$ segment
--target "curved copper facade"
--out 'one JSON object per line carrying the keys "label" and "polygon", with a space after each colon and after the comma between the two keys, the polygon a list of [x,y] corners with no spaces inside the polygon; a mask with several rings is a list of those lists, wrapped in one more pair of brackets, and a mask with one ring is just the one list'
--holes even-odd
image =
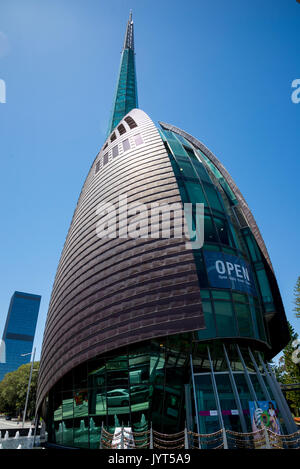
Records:
{"label": "curved copper facade", "polygon": [[[125,119],[120,122],[125,127],[112,133],[117,137],[112,143],[109,139],[94,161],[81,192],[61,256],[54,283],[44,335],[38,390],[38,406],[52,386],[69,370],[91,358],[124,345],[171,334],[201,329],[204,324],[197,274],[192,251],[186,249],[185,239],[119,239],[99,239],[96,234],[97,215],[96,209],[99,202],[111,202],[117,205],[119,194],[127,194],[128,202],[138,201],[147,204],[155,201],[171,203],[182,202],[166,149],[156,127],[143,111],[135,109],[128,114],[138,126],[130,128]],[[122,143],[127,138],[132,147],[124,153]],[[135,146],[135,137],[139,133],[144,143]],[[119,154],[113,158],[112,149],[117,143]]]}

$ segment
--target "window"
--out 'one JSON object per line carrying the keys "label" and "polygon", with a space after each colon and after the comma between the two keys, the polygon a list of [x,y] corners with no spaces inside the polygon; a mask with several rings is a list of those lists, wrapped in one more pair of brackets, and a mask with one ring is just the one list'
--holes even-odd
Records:
{"label": "window", "polygon": [[134,136],[136,146],[140,145],[144,143],[142,138],[141,135],[142,134],[138,134]]}
{"label": "window", "polygon": [[118,145],[117,145],[113,147],[112,150],[112,156],[113,158],[117,157],[119,153],[118,149]]}
{"label": "window", "polygon": [[213,223],[212,218],[209,216],[205,215],[204,220],[204,239],[205,243],[213,242],[217,242],[218,239],[217,236],[214,224]]}
{"label": "window", "polygon": [[269,284],[265,270],[264,269],[262,270],[257,270],[257,276],[264,304],[265,303],[271,303],[273,300]]}
{"label": "window", "polygon": [[245,337],[253,337],[253,328],[251,315],[249,306],[246,304],[235,303],[235,309],[237,317],[239,330],[239,335]]}
{"label": "window", "polygon": [[133,118],[129,116],[125,118],[126,123],[127,123],[130,128],[131,129],[136,128],[134,127],[138,127],[137,126],[136,122],[132,119]]}
{"label": "window", "polygon": [[232,337],[236,336],[235,323],[233,315],[233,310],[231,302],[215,301],[214,304],[216,320],[217,324],[218,334],[219,337]]}
{"label": "window", "polygon": [[123,124],[120,124],[118,127],[119,134],[122,135],[127,132],[126,131],[126,130]]}
{"label": "window", "polygon": [[106,153],[103,157],[103,166],[105,166],[108,162],[108,153]]}
{"label": "window", "polygon": [[99,170],[100,168],[100,162],[99,160],[96,164],[95,171],[96,174]]}
{"label": "window", "polygon": [[200,184],[189,181],[185,184],[189,197],[189,201],[192,203],[202,203],[206,204],[206,199],[203,192],[202,188]]}
{"label": "window", "polygon": [[243,228],[248,227],[248,224],[241,208],[237,206],[233,207],[232,206],[232,210],[235,215],[236,218],[238,222],[240,227]]}
{"label": "window", "polygon": [[230,233],[229,233],[227,221],[224,219],[214,217],[214,221],[216,226],[219,237],[221,243],[225,245],[229,245],[232,246],[232,242],[230,237]]}
{"label": "window", "polygon": [[210,207],[213,209],[220,210],[218,211],[223,211],[223,207],[217,192],[211,184],[204,183],[204,188],[209,201]]}
{"label": "window", "polygon": [[[110,140],[112,143],[115,139],[116,141],[116,135],[114,131],[113,134],[111,136]],[[104,148],[106,148],[105,146]]]}
{"label": "window", "polygon": [[186,177],[192,178],[198,181],[197,175],[193,167],[188,159],[185,159],[181,157],[177,157],[176,155],[176,160],[179,166],[179,168],[183,176]]}
{"label": "window", "polygon": [[130,144],[128,139],[127,139],[122,142],[123,146],[123,148],[124,152],[128,151],[130,148]]}
{"label": "window", "polygon": [[215,299],[226,300],[230,301],[231,300],[230,293],[222,290],[212,290],[212,297]]}

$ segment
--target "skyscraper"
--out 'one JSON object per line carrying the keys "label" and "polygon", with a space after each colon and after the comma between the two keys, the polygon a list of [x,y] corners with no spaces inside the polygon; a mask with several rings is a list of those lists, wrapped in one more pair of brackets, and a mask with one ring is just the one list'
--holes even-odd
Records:
{"label": "skyscraper", "polygon": [[[251,431],[250,402],[273,401],[279,413],[282,431],[291,432],[295,427],[285,401],[266,362],[277,354],[289,340],[288,328],[279,290],[267,249],[248,205],[231,177],[217,158],[203,143],[179,128],[162,122],[158,128],[143,110],[137,109],[137,97],[132,19],[129,15],[108,136],[92,165],[82,189],[58,266],[49,307],[44,336],[40,369],[37,406],[47,423],[49,441],[69,446],[97,448],[102,423],[112,432],[123,421],[137,432],[150,426],[165,433],[177,433],[187,421],[188,428],[208,434],[222,428],[243,432]],[[193,231],[204,225],[204,244],[194,244]],[[181,207],[190,208],[186,217],[180,218]],[[177,236],[180,225],[189,236]]]}
{"label": "skyscraper", "polygon": [[4,377],[7,372],[15,371],[21,365],[29,362],[32,349],[39,310],[41,297],[38,295],[15,291],[12,296],[3,333],[2,340],[5,350],[5,363],[0,363],[0,382]]}

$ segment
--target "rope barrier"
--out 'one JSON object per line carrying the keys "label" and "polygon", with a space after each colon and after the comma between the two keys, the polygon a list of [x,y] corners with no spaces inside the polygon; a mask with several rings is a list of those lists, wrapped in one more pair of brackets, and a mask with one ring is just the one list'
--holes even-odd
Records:
{"label": "rope barrier", "polygon": [[[140,432],[131,432],[124,428],[116,434],[109,432],[102,427],[101,436],[100,447],[113,449],[118,448],[122,445],[128,448],[150,448],[154,447],[160,449],[176,449],[187,448],[186,444],[192,449],[200,449],[204,447],[214,449],[227,448],[226,440],[231,448],[252,449],[257,449],[266,445],[270,442],[271,448],[278,449],[300,449],[300,430],[288,435],[280,435],[275,433],[269,429],[258,430],[254,432],[244,433],[237,432],[230,430],[221,430],[208,434],[201,434],[186,430],[172,434],[166,434],[151,429]],[[188,436],[189,443],[186,442],[186,436]],[[113,443],[115,439],[122,440]]]}
{"label": "rope barrier", "polygon": [[172,438],[180,435],[184,435],[184,431],[178,432],[180,433],[169,434],[165,434],[158,432],[154,430],[153,429],[153,434],[158,434],[156,435],[164,436],[170,438]]}
{"label": "rope barrier", "polygon": [[218,434],[222,433],[222,430],[219,430],[219,431],[209,434],[201,434],[195,433],[190,431],[190,432],[187,433],[190,434],[191,434],[197,437],[211,437]]}
{"label": "rope barrier", "polygon": [[171,447],[173,448],[157,445],[154,441],[154,447],[161,449],[179,449],[184,448],[184,444],[174,447]]}
{"label": "rope barrier", "polygon": [[169,441],[167,440],[163,440],[156,437],[154,437],[154,441],[157,441],[162,442],[168,444],[172,444],[176,443],[180,441],[184,441],[184,437],[179,439]]}

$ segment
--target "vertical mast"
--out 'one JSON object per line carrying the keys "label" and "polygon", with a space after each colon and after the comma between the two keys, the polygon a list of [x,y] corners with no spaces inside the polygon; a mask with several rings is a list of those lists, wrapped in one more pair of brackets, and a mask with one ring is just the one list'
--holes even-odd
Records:
{"label": "vertical mast", "polygon": [[132,19],[132,11],[130,14],[126,29],[123,47],[117,84],[110,121],[108,129],[108,136],[112,131],[128,112],[129,112],[133,109],[138,107],[137,87],[136,78],[135,62],[134,43],[134,27]]}

